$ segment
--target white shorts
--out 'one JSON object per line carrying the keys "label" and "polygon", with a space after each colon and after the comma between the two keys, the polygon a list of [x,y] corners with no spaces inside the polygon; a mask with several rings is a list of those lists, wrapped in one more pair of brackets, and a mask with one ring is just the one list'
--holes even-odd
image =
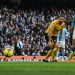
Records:
{"label": "white shorts", "polygon": [[61,41],[56,42],[59,43],[59,47],[65,48],[65,42]]}

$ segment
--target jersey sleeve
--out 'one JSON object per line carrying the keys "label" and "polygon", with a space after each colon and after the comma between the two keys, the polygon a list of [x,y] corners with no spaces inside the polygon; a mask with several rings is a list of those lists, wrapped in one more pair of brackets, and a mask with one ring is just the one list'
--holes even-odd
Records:
{"label": "jersey sleeve", "polygon": [[66,26],[65,25],[64,21],[62,24],[62,27]]}
{"label": "jersey sleeve", "polygon": [[48,33],[50,33],[48,32],[54,29],[54,25],[52,21],[48,27],[45,32]]}

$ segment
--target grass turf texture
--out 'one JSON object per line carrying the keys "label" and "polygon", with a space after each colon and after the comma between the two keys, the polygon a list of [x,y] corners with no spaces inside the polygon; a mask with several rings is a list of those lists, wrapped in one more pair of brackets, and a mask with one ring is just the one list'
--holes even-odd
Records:
{"label": "grass turf texture", "polygon": [[75,75],[75,62],[62,62],[52,63],[38,62],[0,62],[0,75]]}

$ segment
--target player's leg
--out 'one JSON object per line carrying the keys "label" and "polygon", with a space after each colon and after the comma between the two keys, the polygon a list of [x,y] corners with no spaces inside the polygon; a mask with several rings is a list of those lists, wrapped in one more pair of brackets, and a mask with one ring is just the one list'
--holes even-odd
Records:
{"label": "player's leg", "polygon": [[73,56],[73,53],[71,45],[69,43],[68,48],[68,60],[71,60]]}
{"label": "player's leg", "polygon": [[53,61],[56,60],[56,55],[58,48],[54,48],[52,54],[52,59]]}
{"label": "player's leg", "polygon": [[[44,60],[43,58],[43,62],[48,62],[48,59],[51,53],[52,53],[50,49],[50,46],[47,47],[49,51],[48,52],[45,58]],[[47,44],[49,42],[49,38],[47,33],[45,33],[45,37]]]}
{"label": "player's leg", "polygon": [[50,47],[48,52],[45,58],[46,59],[43,59],[44,62],[48,62],[48,58],[49,58],[51,54],[52,56],[53,49],[54,47],[52,42],[50,42],[48,43],[49,47]]}
{"label": "player's leg", "polygon": [[68,54],[68,59],[71,60],[73,56],[73,51],[70,51],[69,56]]}
{"label": "player's leg", "polygon": [[60,44],[61,43],[57,42],[59,45],[58,49],[56,53],[56,60],[60,59],[59,58],[60,52]]}
{"label": "player's leg", "polygon": [[62,48],[62,61],[64,61],[65,57],[65,50],[66,49]]}
{"label": "player's leg", "polygon": [[60,55],[59,49],[56,54],[56,60],[60,59],[59,58],[59,53]]}
{"label": "player's leg", "polygon": [[59,47],[59,44],[57,42],[57,37],[55,36],[53,36],[52,40],[54,44],[53,46],[54,46],[52,54],[52,61],[56,60],[56,54]]}
{"label": "player's leg", "polygon": [[45,58],[46,59],[43,59],[44,62],[48,62],[48,59],[52,53],[52,50],[49,50]]}
{"label": "player's leg", "polygon": [[44,62],[48,62],[48,59],[52,53],[53,42],[50,41],[49,43],[49,39],[47,35],[48,34],[45,34],[45,38],[49,46],[48,50],[49,50],[45,58],[46,59],[43,59]]}
{"label": "player's leg", "polygon": [[62,61],[64,61],[65,57],[65,42],[61,41],[61,45],[62,55]]}
{"label": "player's leg", "polygon": [[52,53],[52,50],[49,50],[45,58],[46,59],[48,59]]}
{"label": "player's leg", "polygon": [[72,44],[73,47],[71,47],[71,45],[69,45],[70,52],[68,58],[70,61],[74,55],[73,52],[73,48],[74,46],[75,48],[75,39],[73,39],[73,46]]}
{"label": "player's leg", "polygon": [[53,47],[52,49],[53,46],[50,47],[51,43],[49,45],[49,49],[48,47],[49,50],[45,58],[44,60],[43,58],[44,63],[45,61],[48,62],[48,58],[49,58],[51,54],[52,56],[53,49],[52,51]]}

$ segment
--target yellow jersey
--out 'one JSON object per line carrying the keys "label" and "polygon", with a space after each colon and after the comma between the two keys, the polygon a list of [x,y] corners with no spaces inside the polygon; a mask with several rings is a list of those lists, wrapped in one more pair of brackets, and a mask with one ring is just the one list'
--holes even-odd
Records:
{"label": "yellow jersey", "polygon": [[49,31],[52,30],[52,36],[57,36],[58,31],[62,30],[65,24],[63,21],[61,24],[59,20],[55,20],[53,21],[52,21],[48,27],[45,32],[47,33],[51,32]]}

